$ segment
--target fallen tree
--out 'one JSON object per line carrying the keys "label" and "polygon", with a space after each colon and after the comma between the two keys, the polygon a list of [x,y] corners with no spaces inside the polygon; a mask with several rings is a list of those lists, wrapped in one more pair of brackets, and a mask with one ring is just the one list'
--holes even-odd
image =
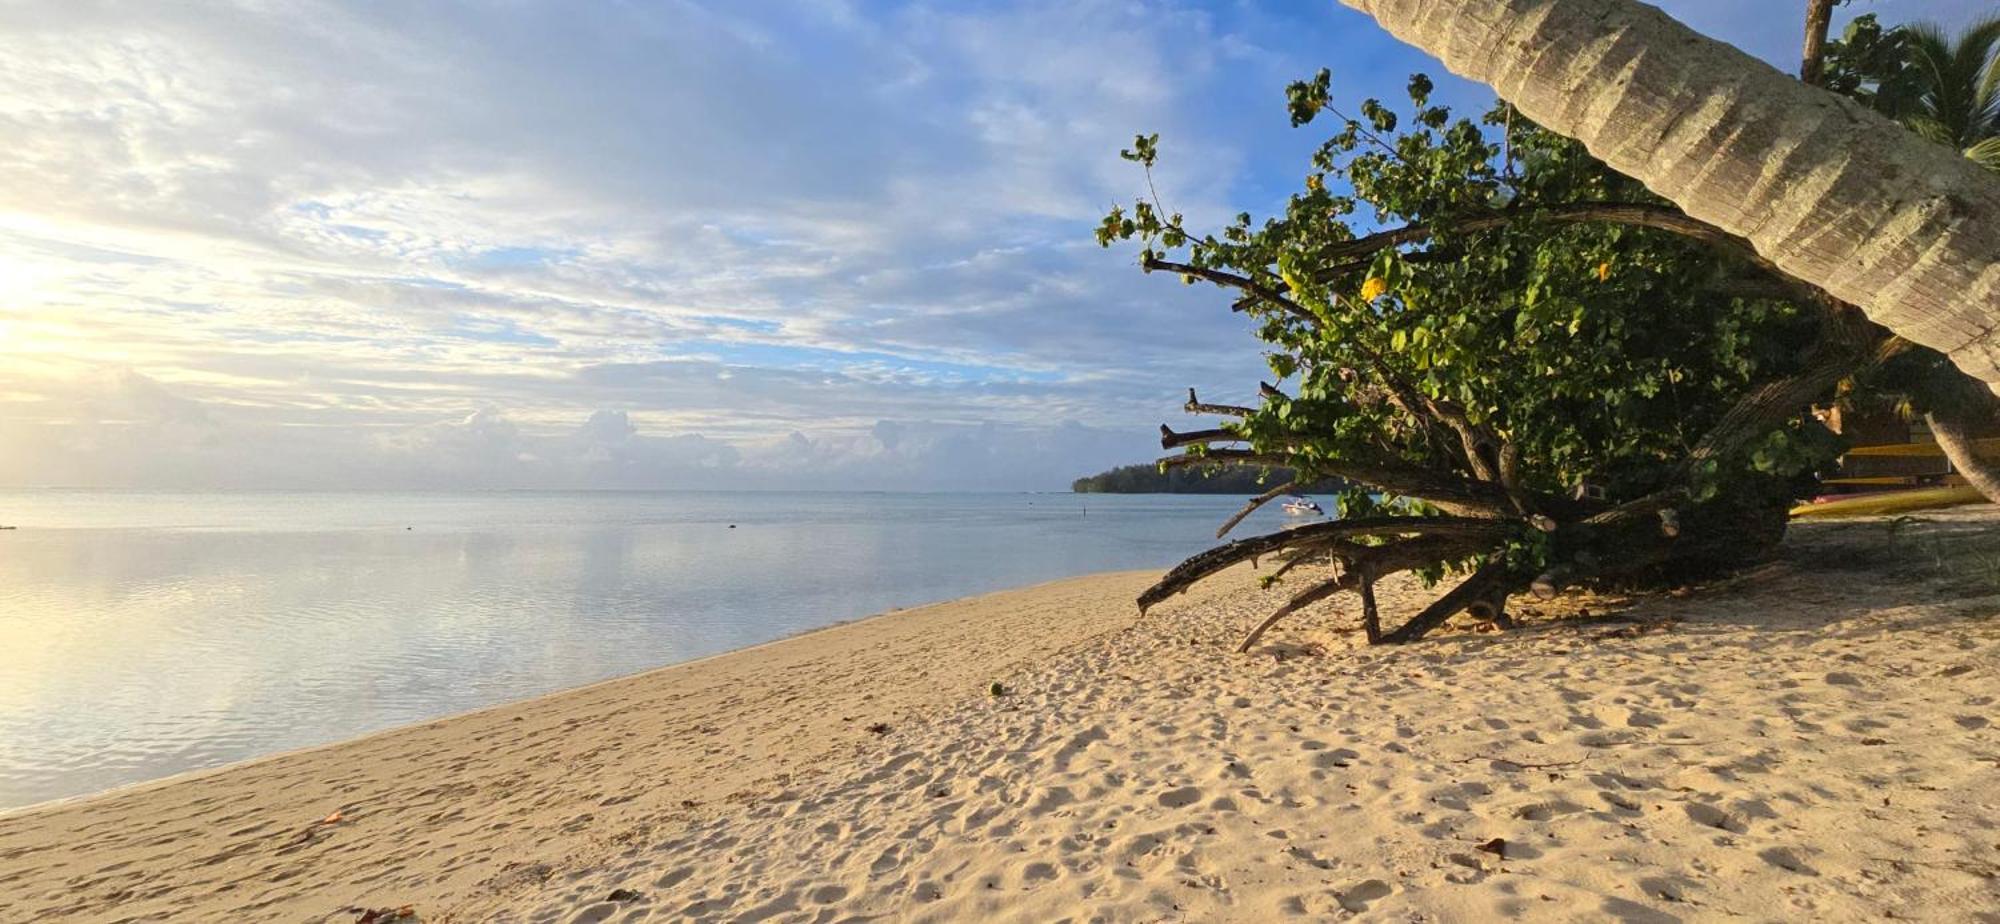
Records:
{"label": "fallen tree", "polygon": [[[1508,599],[1522,593],[1550,596],[1573,584],[1638,583],[1711,575],[1760,559],[1783,537],[1787,507],[1839,447],[1808,411],[1852,375],[1916,348],[1867,320],[1857,308],[1786,272],[1737,236],[1698,220],[1502,104],[1477,124],[1430,104],[1428,79],[1412,77],[1407,116],[1369,99],[1352,119],[1331,109],[1327,72],[1289,89],[1294,125],[1332,111],[1342,124],[1282,213],[1257,224],[1245,213],[1218,233],[1195,235],[1154,197],[1111,211],[1098,230],[1099,242],[1140,241],[1140,266],[1231,290],[1235,308],[1257,318],[1276,383],[1261,383],[1256,404],[1209,404],[1190,393],[1187,410],[1222,420],[1180,433],[1163,426],[1164,466],[1286,467],[1302,479],[1340,478],[1351,486],[1336,498],[1339,520],[1230,542],[1184,561],[1138,599],[1142,611],[1237,563],[1270,559],[1278,579],[1311,562],[1329,567],[1244,639],[1246,650],[1279,621],[1314,603],[1353,593],[1370,642],[1412,642],[1464,611],[1506,626]],[[1376,581],[1404,571],[1457,585],[1402,624],[1385,628],[1373,594]],[[1158,156],[1157,136],[1140,137],[1124,155],[1150,171]],[[1253,499],[1223,532],[1279,492]]]}

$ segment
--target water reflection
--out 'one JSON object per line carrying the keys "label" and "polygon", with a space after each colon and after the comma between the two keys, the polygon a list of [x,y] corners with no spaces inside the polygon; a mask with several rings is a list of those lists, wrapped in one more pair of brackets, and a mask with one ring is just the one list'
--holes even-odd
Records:
{"label": "water reflection", "polygon": [[0,806],[27,804],[342,738],[731,649],[883,610],[1093,571],[1165,565],[1208,544],[1215,523],[1240,501],[1231,498],[1092,497],[1087,514],[1067,496],[594,494],[406,495],[200,495],[27,492],[0,494],[0,519],[22,528],[0,534]]}

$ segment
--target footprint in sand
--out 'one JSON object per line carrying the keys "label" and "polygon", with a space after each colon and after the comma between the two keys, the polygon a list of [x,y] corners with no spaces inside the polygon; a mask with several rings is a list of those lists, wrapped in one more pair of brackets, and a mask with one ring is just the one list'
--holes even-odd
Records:
{"label": "footprint in sand", "polygon": [[1158,804],[1168,808],[1183,808],[1198,802],[1202,797],[1201,789],[1190,786],[1171,790],[1163,793],[1158,797]]}
{"label": "footprint in sand", "polygon": [[1793,872],[1816,877],[1819,873],[1806,863],[1799,855],[1798,851],[1788,847],[1776,846],[1764,849],[1758,853],[1759,857],[1773,866]]}
{"label": "footprint in sand", "polygon": [[1291,856],[1313,867],[1324,870],[1330,870],[1339,865],[1338,861],[1322,856],[1304,846],[1294,845],[1287,848],[1285,852]]}
{"label": "footprint in sand", "polygon": [[1377,879],[1368,879],[1342,890],[1338,899],[1340,905],[1348,911],[1358,913],[1366,911],[1370,903],[1389,896],[1394,890],[1390,883]]}
{"label": "footprint in sand", "polygon": [[1559,799],[1534,803],[1517,808],[1514,812],[1516,818],[1531,821],[1546,821],[1562,815],[1583,811],[1585,807]]}
{"label": "footprint in sand", "polygon": [[606,920],[619,911],[619,906],[612,903],[606,902],[591,905],[584,908],[575,915],[568,919],[568,924],[595,924]]}
{"label": "footprint in sand", "polygon": [[1312,762],[1315,767],[1321,769],[1327,769],[1346,768],[1361,755],[1358,752],[1347,748],[1338,748],[1315,754]]}
{"label": "footprint in sand", "polygon": [[1045,790],[1029,809],[1030,814],[1037,817],[1045,815],[1065,806],[1074,804],[1077,800],[1073,791],[1067,787],[1055,786]]}
{"label": "footprint in sand", "polygon": [[1721,830],[1739,834],[1747,832],[1747,828],[1742,821],[1729,813],[1715,806],[1704,803],[1695,802],[1686,804],[1684,810],[1689,818],[1699,824]]}
{"label": "footprint in sand", "polygon": [[847,897],[849,891],[846,887],[838,885],[824,885],[813,890],[808,897],[813,903],[822,905],[835,903]]}
{"label": "footprint in sand", "polygon": [[1612,791],[1605,790],[1597,793],[1598,797],[1618,811],[1626,813],[1639,814],[1643,812],[1642,806],[1637,802]]}
{"label": "footprint in sand", "polygon": [[1454,866],[1446,871],[1445,878],[1450,882],[1457,884],[1475,884],[1486,879],[1490,872],[1484,859],[1476,854],[1460,852],[1449,854],[1447,858]]}

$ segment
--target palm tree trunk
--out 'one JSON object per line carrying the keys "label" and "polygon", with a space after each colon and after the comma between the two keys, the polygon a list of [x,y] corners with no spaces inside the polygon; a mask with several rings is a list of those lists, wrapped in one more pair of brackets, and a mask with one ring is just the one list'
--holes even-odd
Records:
{"label": "palm tree trunk", "polygon": [[1821,82],[1824,51],[1830,25],[1832,9],[1837,0],[1808,0],[1802,55],[1802,62],[1799,76],[1801,81],[1808,84],[1817,85]]}
{"label": "palm tree trunk", "polygon": [[1936,442],[1956,472],[1990,502],[2000,503],[2000,464],[1994,460],[1980,458],[1975,451],[1975,442],[1971,434],[1971,422],[1956,414],[1941,410],[1926,414],[1926,421]]}
{"label": "palm tree trunk", "polygon": [[1339,0],[1373,17],[1392,34],[1435,55],[1453,72],[1488,84],[1531,119],[1581,142],[1613,168],[1635,178],[1694,217],[1741,236],[1781,269],[1863,309],[1867,316],[1905,338],[1945,353],[1956,366],[2000,394],[2000,180],[1950,149],[1926,141],[1848,99],[1796,80],[1731,46],[1702,36],[1657,10],[1633,0]]}

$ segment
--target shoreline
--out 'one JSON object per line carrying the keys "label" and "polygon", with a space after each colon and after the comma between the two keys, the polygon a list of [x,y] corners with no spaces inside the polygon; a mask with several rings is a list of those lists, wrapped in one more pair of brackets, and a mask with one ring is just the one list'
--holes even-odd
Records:
{"label": "shoreline", "polygon": [[[1996,535],[2000,511],[1941,512],[1893,537],[1871,522],[1798,528],[1780,561],[1685,593],[1628,598],[1582,595],[1519,605],[1522,627],[1495,635],[1461,623],[1414,647],[1358,645],[1353,609],[1337,601],[1302,612],[1245,655],[1233,651],[1243,632],[1301,585],[1266,590],[1240,566],[1138,618],[1131,599],[1157,571],[1103,573],[894,611],[730,652],[352,739],[0,815],[0,919],[356,921],[361,909],[413,907],[416,921],[1053,920],[1084,910],[1108,920],[1526,919],[1667,921],[1739,915],[1835,919],[1979,920],[2000,888],[1990,851],[2000,808],[2000,731],[1988,717],[2000,693],[2000,588],[1980,572],[1931,571],[1934,543]],[[1377,590],[1386,615],[1411,613],[1439,591],[1387,580]]]}
{"label": "shoreline", "polygon": [[274,760],[306,757],[320,751],[360,745],[371,740],[477,717],[498,710],[527,709],[544,700],[584,693],[606,685],[637,681],[658,673],[680,669],[692,669],[711,661],[749,655],[772,646],[800,641],[824,633],[878,620],[914,614],[936,607],[972,603],[998,595],[1035,591],[1071,582],[1159,574],[1162,568],[1097,572],[1043,581],[839,620],[824,625],[799,630],[747,646],[647,668],[545,692],[388,727],[345,738],[266,753],[207,767],[189,769],[160,777],[123,784],[104,790],[0,809],[0,826],[14,817],[44,810],[59,810],[95,800],[114,798],[154,788],[198,780],[207,776],[241,770]]}
{"label": "shoreline", "polygon": [[[521,889],[541,866],[605,855],[615,835],[747,792],[817,774],[827,761],[877,740],[865,727],[878,722],[900,725],[911,716],[974,694],[1027,659],[1045,657],[1130,625],[1138,616],[1132,598],[1158,575],[1156,570],[1096,573],[879,613],[714,655],[372,733],[0,813],[0,919],[52,915],[81,920],[145,920],[238,915],[345,922],[338,909],[367,903],[453,907]],[[376,851],[386,851],[407,867],[407,881],[388,886]],[[535,863],[515,863],[525,850],[543,857]]]}

